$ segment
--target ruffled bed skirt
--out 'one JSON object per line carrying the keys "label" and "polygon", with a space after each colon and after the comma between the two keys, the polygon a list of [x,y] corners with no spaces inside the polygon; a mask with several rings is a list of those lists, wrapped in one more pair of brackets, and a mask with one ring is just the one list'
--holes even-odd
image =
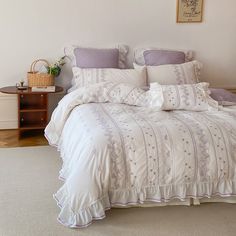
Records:
{"label": "ruffled bed skirt", "polygon": [[77,211],[71,208],[70,197],[65,184],[54,196],[58,206],[62,209],[58,217],[58,221],[65,226],[73,228],[81,228],[89,226],[94,220],[99,220],[105,218],[105,211],[113,207],[122,207],[145,206],[154,206],[177,205],[184,205],[199,204],[202,202],[223,202],[236,203],[236,181],[225,180],[221,182],[205,183],[194,183],[179,185],[172,185],[155,187],[148,187],[138,191],[134,188],[125,191],[123,190],[111,191],[106,195],[98,199],[89,206],[81,210]]}

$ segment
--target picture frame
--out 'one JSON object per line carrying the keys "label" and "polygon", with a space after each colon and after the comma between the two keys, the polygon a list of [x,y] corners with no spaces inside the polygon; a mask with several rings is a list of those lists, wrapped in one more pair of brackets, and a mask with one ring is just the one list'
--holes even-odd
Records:
{"label": "picture frame", "polygon": [[179,23],[197,23],[202,22],[204,0],[177,0],[177,15],[176,22]]}

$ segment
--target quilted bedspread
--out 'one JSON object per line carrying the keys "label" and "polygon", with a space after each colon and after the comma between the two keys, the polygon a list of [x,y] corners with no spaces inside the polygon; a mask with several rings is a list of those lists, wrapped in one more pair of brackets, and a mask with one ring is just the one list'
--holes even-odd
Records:
{"label": "quilted bedspread", "polygon": [[44,132],[51,145],[57,146],[63,160],[63,166],[60,173],[60,178],[64,180],[64,184],[54,196],[61,208],[58,220],[68,227],[86,227],[95,219],[101,219],[105,217],[105,211],[115,205],[123,206],[141,204],[147,202],[167,202],[174,199],[184,200],[192,198],[210,197],[217,196],[226,197],[236,195],[236,109],[229,109],[221,108],[217,110],[199,112],[183,111],[161,111],[157,109],[158,99],[147,91],[122,84],[116,85],[109,83],[105,83],[98,85],[79,89],[64,97],[54,112],[51,121]]}

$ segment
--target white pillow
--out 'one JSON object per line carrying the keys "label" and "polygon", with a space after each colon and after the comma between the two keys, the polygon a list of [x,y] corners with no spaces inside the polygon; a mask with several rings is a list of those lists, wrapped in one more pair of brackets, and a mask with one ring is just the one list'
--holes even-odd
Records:
{"label": "white pillow", "polygon": [[137,47],[139,48],[135,48],[134,53],[134,60],[136,64],[141,65],[145,65],[145,61],[144,56],[145,51],[156,50],[175,51],[184,52],[185,54],[185,61],[188,62],[193,60],[193,51],[188,50],[184,50],[168,49],[156,47]]}
{"label": "white pillow", "polygon": [[[147,68],[148,84],[155,82],[156,82],[163,85],[167,85],[188,84],[194,84],[200,82],[200,78],[202,66],[202,64],[197,61],[191,61],[193,62],[189,62],[181,64],[164,65],[156,66],[146,66]],[[136,64],[134,64],[134,68],[143,67]]]}
{"label": "white pillow", "polygon": [[111,68],[93,69],[82,69],[78,67],[74,67],[73,69],[72,67],[74,78],[74,86],[68,91],[70,92],[80,87],[86,86],[97,83],[103,82],[124,83],[128,83],[141,88],[146,86],[147,84],[146,73],[146,68],[144,67],[140,67],[136,69],[115,69]]}
{"label": "white pillow", "polygon": [[157,83],[150,83],[150,92],[151,96],[154,101],[159,101],[154,105],[161,110],[182,110],[199,111],[214,110],[218,110],[218,103],[209,96],[210,92],[208,88],[210,84],[206,83],[191,84],[179,85],[161,85]]}

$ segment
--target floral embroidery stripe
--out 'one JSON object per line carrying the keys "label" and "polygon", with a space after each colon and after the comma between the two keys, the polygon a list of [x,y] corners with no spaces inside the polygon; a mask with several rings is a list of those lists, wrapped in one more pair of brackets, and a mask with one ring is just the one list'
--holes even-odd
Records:
{"label": "floral embroidery stripe", "polygon": [[[124,174],[125,178],[125,183],[123,184],[128,184],[128,174],[126,162],[125,146],[124,141],[120,128],[117,124],[113,117],[109,114],[109,109],[105,109],[107,108],[102,104],[100,104],[100,106],[102,110],[113,124],[117,131],[118,131],[120,139],[121,150],[122,152],[121,156],[116,156],[118,160],[116,162],[115,168],[117,168],[113,170],[111,170],[115,172],[118,168],[118,162],[120,162],[120,159],[123,158],[123,161],[125,169],[121,172]],[[114,141],[111,145],[113,146],[117,141],[118,140],[114,140]],[[121,182],[120,179],[115,180],[118,182]],[[119,166],[122,168],[123,168],[123,165]],[[106,120],[103,122],[107,122]],[[113,148],[115,147],[111,147]]]}
{"label": "floral embroidery stripe", "polygon": [[[158,163],[156,168],[154,168],[156,172],[157,170],[157,174],[156,176],[158,184],[159,182],[159,172],[160,168],[159,161],[159,156],[158,154],[159,150],[157,140],[157,135],[160,135],[160,132],[157,132],[158,128],[156,126],[155,128],[154,129],[153,125],[151,121],[146,119],[146,116],[145,118],[142,114],[141,116],[143,120],[146,120],[144,121],[148,124],[152,131],[152,137],[154,137],[156,146],[155,153],[156,153],[157,163]],[[148,160],[150,159],[149,156],[147,156]],[[156,128],[156,132],[155,129]]]}
{"label": "floral embroidery stripe", "polygon": [[109,118],[112,122],[118,131],[121,143],[122,151],[122,155],[124,165],[125,164],[124,168],[125,167],[126,180],[125,182],[126,186],[129,186],[130,181],[128,182],[129,179],[127,166],[126,163],[126,151],[124,137],[123,137],[121,128],[120,128],[118,123],[117,122],[114,118],[114,117],[110,115],[109,109],[106,109],[104,105],[102,103],[101,106],[104,112]]}
{"label": "floral embroidery stripe", "polygon": [[116,148],[114,146],[115,142],[119,141],[118,140],[114,140],[113,133],[112,135],[113,127],[110,127],[109,122],[110,124],[109,120],[104,117],[104,113],[102,109],[101,104],[91,104],[91,106],[90,106],[94,114],[98,119],[100,123],[100,124],[103,128],[106,136],[107,136],[108,148],[109,148],[112,162],[112,168],[111,172],[112,172],[111,176],[114,187],[118,189],[119,185],[118,183],[121,178],[125,177],[124,171],[122,166],[120,169],[118,163],[117,165],[118,160],[119,162],[120,156],[118,156],[116,152]]}
{"label": "floral embroidery stripe", "polygon": [[177,108],[180,107],[180,95],[179,90],[177,86],[174,86],[174,90],[175,88],[177,98],[176,99],[177,104],[176,105]]}
{"label": "floral embroidery stripe", "polygon": [[[188,117],[189,122],[191,125],[195,130],[197,137],[198,135],[199,149],[199,153],[198,151],[199,159],[199,168],[201,181],[209,181],[209,179],[208,174],[210,177],[209,168],[209,161],[210,156],[209,155],[208,148],[209,142],[206,135],[206,131],[208,130],[208,132],[211,138],[212,143],[214,146],[214,141],[212,135],[212,133],[209,128],[207,122],[203,122],[204,119],[201,117],[200,113],[198,113],[193,116],[189,113],[188,112],[184,112],[184,116]],[[216,156],[216,152],[214,147],[215,154]]]}
{"label": "floral embroidery stripe", "polygon": [[[195,162],[195,166],[194,177],[195,181],[197,179],[198,167],[198,162],[197,160],[198,154],[196,142],[194,135],[194,132],[193,132],[191,127],[188,121],[184,119],[186,117],[182,116],[178,117],[179,116],[173,116],[182,123],[184,127],[186,127],[190,135],[192,142],[194,152],[193,155]],[[179,114],[180,116],[180,113]]]}
{"label": "floral embroidery stripe", "polygon": [[187,84],[187,79],[183,65],[180,65],[181,71],[183,73],[181,73],[183,77],[184,83],[185,84]]}
{"label": "floral embroidery stripe", "polygon": [[[225,124],[224,120],[217,118],[219,117],[213,117],[215,118],[210,120],[216,125],[220,132],[222,136],[222,138],[224,142],[225,151],[227,156],[227,163],[228,163],[226,172],[224,172],[228,174],[227,175],[228,179],[230,175],[230,167],[229,169],[230,161],[229,163],[230,159],[229,156],[233,157],[234,156],[234,152],[233,147],[231,140],[232,140],[230,133],[230,131],[234,130],[236,133],[236,129],[235,129],[229,124],[230,125],[230,129],[227,129],[227,125]],[[225,133],[227,136],[227,140],[229,141],[229,145],[227,145],[226,140],[224,134]],[[211,117],[212,116],[208,116],[207,119],[210,119]],[[226,132],[223,132],[223,130],[226,131]]]}
{"label": "floral embroidery stripe", "polygon": [[[137,125],[137,126],[140,130],[142,134],[144,145],[145,152],[146,156],[146,167],[148,167],[148,155],[149,157],[147,148],[148,147],[145,136],[143,128],[141,123],[138,122],[138,120],[142,120],[143,122],[143,120],[140,116],[137,120],[135,117],[136,116],[131,115],[131,116],[133,120]],[[146,179],[148,182],[149,177],[148,179],[149,173],[148,168],[146,168]]]}
{"label": "floral embroidery stripe", "polygon": [[195,87],[194,85],[191,85],[191,87],[194,97],[194,106],[198,105],[197,104],[197,96],[196,92]]}
{"label": "floral embroidery stripe", "polygon": [[173,65],[174,71],[174,72],[176,75],[176,80],[178,85],[185,83],[184,82],[182,79],[182,78],[181,74],[179,70],[179,66],[175,65]]}

